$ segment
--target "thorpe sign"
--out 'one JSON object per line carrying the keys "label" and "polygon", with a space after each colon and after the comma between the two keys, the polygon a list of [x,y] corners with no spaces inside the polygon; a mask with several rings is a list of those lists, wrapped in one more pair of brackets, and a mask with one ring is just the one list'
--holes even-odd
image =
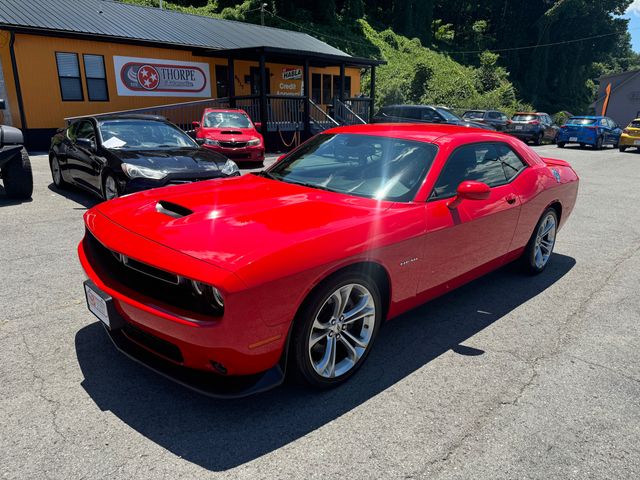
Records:
{"label": "thorpe sign", "polygon": [[130,57],[114,56],[115,75],[118,95],[123,96],[151,96],[174,97],[211,97],[209,65],[205,63],[185,62],[181,61]]}

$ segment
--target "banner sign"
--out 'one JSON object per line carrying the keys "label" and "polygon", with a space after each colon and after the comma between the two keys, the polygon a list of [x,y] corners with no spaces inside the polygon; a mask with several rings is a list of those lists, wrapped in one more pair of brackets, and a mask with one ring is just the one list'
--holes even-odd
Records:
{"label": "banner sign", "polygon": [[209,67],[208,63],[187,62],[172,60],[113,56],[118,96],[151,96],[174,97],[211,97]]}
{"label": "banner sign", "polygon": [[282,70],[282,79],[285,80],[298,80],[302,79],[302,70],[301,68],[293,67],[284,67]]}

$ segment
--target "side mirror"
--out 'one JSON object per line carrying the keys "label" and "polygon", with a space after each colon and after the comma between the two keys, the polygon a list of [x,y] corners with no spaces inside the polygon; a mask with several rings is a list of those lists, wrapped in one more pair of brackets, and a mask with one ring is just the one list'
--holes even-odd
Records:
{"label": "side mirror", "polygon": [[77,138],[75,142],[75,144],[79,147],[92,151],[96,151],[96,145],[94,141],[86,138]]}
{"label": "side mirror", "polygon": [[200,122],[196,121],[193,121],[192,124],[193,128],[196,129],[200,128]]}
{"label": "side mirror", "polygon": [[257,131],[262,131],[262,124],[261,122],[257,122],[255,123],[254,124],[254,125]]}
{"label": "side mirror", "polygon": [[276,163],[280,161],[287,156],[285,155],[287,154],[283,154],[281,155],[277,158]]}
{"label": "side mirror", "polygon": [[6,108],[6,103],[4,99],[0,99],[0,110],[5,110]]}
{"label": "side mirror", "polygon": [[204,144],[205,140],[204,138],[196,138],[195,140],[198,145],[202,146]]}
{"label": "side mirror", "polygon": [[464,200],[484,200],[489,198],[491,192],[490,188],[486,183],[475,181],[464,181],[457,187],[457,195],[446,205],[451,209],[455,208]]}

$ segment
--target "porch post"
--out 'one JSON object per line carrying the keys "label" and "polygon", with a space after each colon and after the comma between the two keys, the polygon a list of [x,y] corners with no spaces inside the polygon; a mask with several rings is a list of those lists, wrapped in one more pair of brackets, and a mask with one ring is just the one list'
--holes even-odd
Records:
{"label": "porch post", "polygon": [[341,62],[340,67],[340,75],[339,96],[339,100],[344,103],[345,77],[345,64]]}
{"label": "porch post", "polygon": [[310,102],[311,90],[309,70],[309,63],[308,59],[305,59],[303,67],[303,89],[302,94],[304,98],[303,100],[304,110],[304,129],[305,137],[309,137],[311,133],[310,124]]}
{"label": "porch post", "polygon": [[227,81],[228,85],[229,102],[230,108],[235,108],[236,104],[235,95],[235,81],[234,62],[234,58],[228,57],[228,77]]}
{"label": "porch post", "polygon": [[369,123],[373,117],[375,113],[374,107],[375,101],[375,95],[376,69],[375,65],[371,66],[370,90],[370,102],[369,109],[370,107],[369,118]]}
{"label": "porch post", "polygon": [[260,82],[260,121],[262,125],[262,130],[263,136],[267,131],[267,124],[268,120],[267,109],[267,85],[265,61],[265,55],[266,54],[262,53],[259,58]]}

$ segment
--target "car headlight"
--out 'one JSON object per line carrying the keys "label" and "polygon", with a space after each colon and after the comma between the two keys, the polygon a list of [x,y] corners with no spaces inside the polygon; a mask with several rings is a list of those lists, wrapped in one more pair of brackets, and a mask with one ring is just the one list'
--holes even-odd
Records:
{"label": "car headlight", "polygon": [[156,170],[151,168],[143,167],[126,163],[122,163],[122,169],[126,175],[130,178],[145,178],[159,180],[167,176],[167,172],[160,170]]}
{"label": "car headlight", "polygon": [[213,307],[218,310],[224,309],[224,299],[220,290],[213,286],[205,284],[199,281],[191,280],[191,284],[193,292],[199,297],[203,298],[208,303]]}
{"label": "car headlight", "polygon": [[220,146],[220,145],[219,141],[211,139],[204,139],[204,142],[202,142],[206,145],[215,146]]}
{"label": "car headlight", "polygon": [[240,172],[237,164],[231,160],[229,158],[224,165],[221,170],[222,173],[226,175],[233,175]]}
{"label": "car headlight", "polygon": [[259,138],[255,138],[255,139],[250,140],[247,142],[247,146],[258,146],[262,143],[261,142]]}

